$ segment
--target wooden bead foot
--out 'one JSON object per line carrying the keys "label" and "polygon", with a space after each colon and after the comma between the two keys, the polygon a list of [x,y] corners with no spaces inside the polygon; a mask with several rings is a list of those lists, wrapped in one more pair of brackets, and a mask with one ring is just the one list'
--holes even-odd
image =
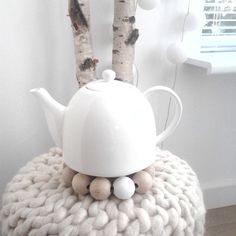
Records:
{"label": "wooden bead foot", "polygon": [[89,190],[92,197],[97,200],[104,200],[108,198],[111,194],[111,184],[109,180],[110,179],[104,178],[99,177],[97,178],[96,178],[91,182]]}
{"label": "wooden bead foot", "polygon": [[65,166],[65,168],[63,170],[62,177],[64,182],[67,187],[71,186],[72,184],[72,180],[75,174],[77,174],[77,172],[70,168],[71,167]]}
{"label": "wooden bead foot", "polygon": [[136,192],[141,193],[145,193],[149,190],[151,189],[153,180],[152,176],[147,172],[145,171],[140,171],[136,173],[135,173],[132,179],[133,179],[134,182],[136,186]]}
{"label": "wooden bead foot", "polygon": [[89,188],[90,184],[92,181],[92,177],[90,176],[79,173],[77,173],[73,178],[72,183],[72,187],[75,192],[79,194],[85,195],[85,194],[89,193]]}
{"label": "wooden bead foot", "polygon": [[151,175],[153,178],[155,175],[155,169],[154,165],[152,165],[143,170],[144,171],[145,171]]}

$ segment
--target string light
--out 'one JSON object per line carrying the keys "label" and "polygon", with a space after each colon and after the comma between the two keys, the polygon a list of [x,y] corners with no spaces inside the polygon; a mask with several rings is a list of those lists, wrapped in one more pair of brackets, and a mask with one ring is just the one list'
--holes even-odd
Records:
{"label": "string light", "polygon": [[172,44],[167,48],[166,55],[168,60],[174,64],[180,64],[184,63],[187,59],[187,55],[186,51],[182,42],[177,42]]}
{"label": "string light", "polygon": [[160,0],[138,0],[138,3],[139,7],[140,7],[145,10],[151,10],[155,8],[160,4]]}
{"label": "string light", "polygon": [[[190,11],[190,4],[191,0],[188,0],[188,6],[187,13],[184,20],[181,34],[181,43],[183,42],[185,26],[185,23],[188,15]],[[175,88],[177,80],[178,67],[179,67],[177,63],[175,66],[175,70],[173,83],[171,87],[174,91],[175,89]],[[169,100],[167,113],[166,122],[165,120],[164,130],[166,129],[168,122],[170,114],[171,102],[172,99],[170,97]],[[161,148],[162,150],[164,146],[164,142],[162,142],[161,144]],[[167,50],[168,52],[168,49]]]}
{"label": "string light", "polygon": [[194,31],[201,27],[205,24],[206,18],[205,19],[205,14],[197,14],[194,12],[189,12],[186,18],[185,25],[185,31]]}

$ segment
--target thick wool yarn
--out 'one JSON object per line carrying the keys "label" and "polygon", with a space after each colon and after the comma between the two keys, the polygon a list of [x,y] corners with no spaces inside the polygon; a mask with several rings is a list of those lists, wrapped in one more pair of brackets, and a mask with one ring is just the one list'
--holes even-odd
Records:
{"label": "thick wool yarn", "polygon": [[96,201],[89,195],[84,196],[75,194],[71,187],[66,187],[62,180],[62,176],[63,160],[59,149],[53,148],[46,154],[40,155],[23,167],[7,186],[3,197],[1,214],[2,236],[41,236],[48,235],[75,236],[79,235],[98,236],[113,236],[117,235],[134,236],[138,235],[157,236],[203,236],[204,232],[205,210],[202,195],[196,175],[186,162],[166,151],[158,153],[160,157],[155,164],[155,175],[154,184],[151,190],[145,194],[141,194],[135,193],[131,199],[122,201],[112,196],[108,199],[103,201]]}

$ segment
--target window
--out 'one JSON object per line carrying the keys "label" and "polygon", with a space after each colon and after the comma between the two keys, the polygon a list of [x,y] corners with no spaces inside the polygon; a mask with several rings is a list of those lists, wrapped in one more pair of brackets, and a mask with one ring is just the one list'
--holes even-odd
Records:
{"label": "window", "polygon": [[202,53],[219,52],[236,52],[236,0],[205,0],[204,7],[204,11],[206,18],[206,23],[202,30],[202,36],[201,51]]}

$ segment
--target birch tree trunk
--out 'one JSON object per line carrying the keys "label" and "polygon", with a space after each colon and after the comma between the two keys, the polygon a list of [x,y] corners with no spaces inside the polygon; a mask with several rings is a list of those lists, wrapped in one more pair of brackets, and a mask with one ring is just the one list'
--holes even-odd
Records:
{"label": "birch tree trunk", "polygon": [[135,18],[136,4],[136,0],[114,0],[114,10],[113,33],[113,40],[112,63],[112,67],[116,74],[116,79],[132,83],[133,81],[133,74],[134,52],[134,46],[139,35],[138,29],[135,29]]}
{"label": "birch tree trunk", "polygon": [[90,15],[89,0],[69,0],[69,15],[71,19],[73,32],[75,50],[76,64],[76,77],[80,87],[86,84],[91,81],[96,79],[96,73],[95,75],[96,65],[98,60],[94,58],[93,52],[92,43],[90,32]]}

